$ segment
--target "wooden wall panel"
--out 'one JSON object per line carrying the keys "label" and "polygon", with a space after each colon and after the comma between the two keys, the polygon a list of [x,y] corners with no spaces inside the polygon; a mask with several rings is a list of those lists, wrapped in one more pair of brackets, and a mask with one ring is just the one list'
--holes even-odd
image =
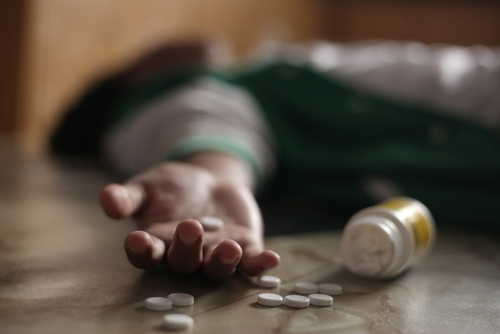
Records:
{"label": "wooden wall panel", "polygon": [[145,50],[172,39],[187,37],[213,35],[224,36],[233,43],[237,54],[242,55],[252,48],[257,42],[265,38],[285,38],[289,40],[300,38],[310,38],[318,35],[319,23],[316,19],[320,0],[153,0],[42,0],[30,0],[29,5],[24,65],[25,72],[21,110],[24,120],[20,131],[26,143],[39,147],[45,145],[47,134],[51,131],[61,112],[91,81],[129,62]]}
{"label": "wooden wall panel", "polygon": [[173,1],[157,1],[109,0],[105,1],[93,0],[80,1],[76,0],[61,1],[57,0],[31,1],[27,41],[25,68],[24,103],[21,107],[25,115],[21,131],[26,143],[42,146],[62,110],[90,82],[124,64],[140,52],[161,40],[165,40],[176,34],[189,33],[191,29],[199,29],[205,25],[202,14],[205,10],[203,1],[183,0],[183,10]]}
{"label": "wooden wall panel", "polygon": [[25,1],[20,0],[18,1],[0,1],[0,131],[12,133],[17,130],[18,122],[17,117],[15,112],[18,108],[18,89],[20,77],[21,63],[20,64],[23,18]]}
{"label": "wooden wall panel", "polygon": [[425,42],[500,45],[500,2],[454,1],[354,0],[350,1],[332,0],[96,0],[21,0],[1,2],[0,13],[3,25],[6,4],[26,4],[18,9],[17,24],[21,23],[8,38],[14,38],[19,54],[8,59],[2,54],[0,67],[16,70],[0,80],[1,86],[10,88],[0,93],[3,106],[0,118],[0,129],[13,131],[21,135],[26,143],[37,149],[45,147],[47,137],[63,110],[92,81],[131,61],[145,50],[172,39],[197,36],[223,36],[232,42],[238,55],[243,55],[264,39],[278,39],[288,41],[316,38],[326,38],[340,41],[372,38],[415,39]]}
{"label": "wooden wall panel", "polygon": [[336,40],[381,39],[393,39],[397,40],[408,39],[419,40],[426,43],[447,43],[463,45],[483,44],[488,45],[500,45],[500,3],[491,1],[371,1],[365,1],[339,2],[335,1],[324,11],[325,33],[328,38]]}

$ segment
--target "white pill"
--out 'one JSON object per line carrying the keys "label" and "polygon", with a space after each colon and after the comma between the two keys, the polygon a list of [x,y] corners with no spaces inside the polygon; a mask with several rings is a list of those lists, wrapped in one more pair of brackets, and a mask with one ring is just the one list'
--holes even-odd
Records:
{"label": "white pill", "polygon": [[205,231],[214,231],[219,229],[223,227],[224,223],[223,220],[217,217],[211,216],[205,216],[200,219],[200,222],[203,227]]}
{"label": "white pill", "polygon": [[304,296],[298,295],[289,295],[284,298],[284,304],[287,306],[295,308],[304,308],[309,306],[310,302],[309,298]]}
{"label": "white pill", "polygon": [[257,282],[258,285],[262,287],[266,287],[270,288],[279,286],[281,283],[281,279],[275,276],[268,275],[265,275],[258,277]]}
{"label": "white pill", "polygon": [[294,291],[295,291],[302,294],[310,294],[318,292],[318,285],[314,283],[308,282],[296,282],[294,286]]}
{"label": "white pill", "polygon": [[338,295],[342,294],[343,290],[342,286],[332,283],[323,283],[318,286],[318,288],[319,292],[323,294],[332,295]]}
{"label": "white pill", "polygon": [[170,299],[171,300],[173,305],[176,306],[186,306],[193,305],[194,303],[194,298],[192,295],[184,293],[173,293],[169,295],[168,294],[168,299]]}
{"label": "white pill", "polygon": [[168,314],[163,317],[163,322],[165,327],[169,329],[185,329],[193,326],[194,322],[194,319],[190,316],[183,314],[176,314],[172,313],[174,314]]}
{"label": "white pill", "polygon": [[265,293],[263,294],[259,294],[257,299],[257,303],[264,306],[279,306],[281,305],[283,301],[283,297],[282,296],[275,294]]}
{"label": "white pill", "polygon": [[147,309],[158,311],[163,311],[168,310],[172,308],[172,302],[170,299],[163,297],[150,297],[145,300],[144,305]]}
{"label": "white pill", "polygon": [[331,295],[321,294],[311,294],[307,297],[310,299],[310,304],[316,306],[329,306],[333,304],[333,297],[329,296]]}

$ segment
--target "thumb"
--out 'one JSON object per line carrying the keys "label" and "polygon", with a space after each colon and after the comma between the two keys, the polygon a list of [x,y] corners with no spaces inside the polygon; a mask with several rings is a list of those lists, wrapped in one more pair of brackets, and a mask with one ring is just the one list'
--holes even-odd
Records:
{"label": "thumb", "polygon": [[118,219],[121,218],[126,218],[132,215],[139,210],[139,209],[143,204],[145,200],[146,194],[142,185],[134,183],[127,183],[123,185],[113,183],[108,185],[101,191],[99,199],[102,207],[108,216]]}

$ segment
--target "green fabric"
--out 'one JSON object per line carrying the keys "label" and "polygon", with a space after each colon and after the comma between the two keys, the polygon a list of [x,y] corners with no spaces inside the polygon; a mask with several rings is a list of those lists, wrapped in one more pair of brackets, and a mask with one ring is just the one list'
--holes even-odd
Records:
{"label": "green fabric", "polygon": [[[277,141],[280,165],[277,185],[286,194],[312,194],[329,200],[354,203],[360,207],[373,204],[371,197],[366,194],[361,184],[365,176],[379,176],[394,180],[406,195],[418,199],[428,206],[438,220],[460,223],[499,225],[500,203],[500,137],[495,133],[470,123],[449,117],[428,107],[399,101],[356,88],[313,71],[309,68],[282,63],[271,63],[232,74],[224,73],[200,73],[247,89],[259,103]],[[160,80],[150,87],[144,86],[121,110],[122,116],[154,96],[165,93],[179,82],[185,82],[197,76],[192,74],[184,76],[173,84],[171,78]]]}
{"label": "green fabric", "polygon": [[261,104],[279,142],[279,150],[282,167],[278,176],[282,188],[291,193],[313,194],[334,200],[351,201],[363,206],[373,204],[361,185],[365,176],[374,175],[393,179],[406,194],[424,202],[439,219],[453,222],[498,224],[500,209],[500,137],[495,133],[478,126],[444,116],[444,114],[423,106],[400,102],[382,97],[370,92],[352,87],[317,73],[306,67],[299,67],[286,64],[272,64],[247,75],[225,79],[249,89]]}

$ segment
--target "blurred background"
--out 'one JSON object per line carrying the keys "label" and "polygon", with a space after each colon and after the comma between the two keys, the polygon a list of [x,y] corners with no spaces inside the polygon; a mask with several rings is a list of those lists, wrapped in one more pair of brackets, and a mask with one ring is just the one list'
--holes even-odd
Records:
{"label": "blurred background", "polygon": [[108,0],[0,0],[0,135],[14,138],[26,148],[36,152],[45,152],[49,135],[67,106],[92,82],[131,62],[146,51],[171,40],[215,36],[225,38],[233,45],[236,57],[243,57],[258,45],[268,40],[291,42],[314,39],[345,41],[368,39],[416,40],[428,43],[447,43],[463,45],[481,44],[491,46],[500,45],[500,2],[483,0],[350,0]]}

